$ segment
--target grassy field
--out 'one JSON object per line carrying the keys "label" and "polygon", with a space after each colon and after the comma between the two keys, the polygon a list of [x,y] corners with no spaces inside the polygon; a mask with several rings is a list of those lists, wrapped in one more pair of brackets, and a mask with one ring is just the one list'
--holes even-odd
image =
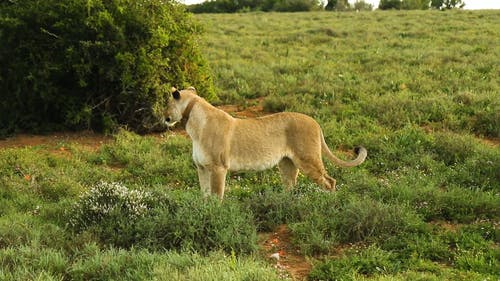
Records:
{"label": "grassy field", "polygon": [[[277,171],[232,174],[228,178],[229,191],[224,202],[201,197],[194,167],[190,158],[190,141],[181,134],[168,132],[161,136],[139,136],[123,130],[97,146],[63,139],[27,147],[3,146],[0,150],[0,280],[354,280],[498,280],[500,270],[499,225],[500,209],[500,67],[500,11],[394,12],[360,13],[295,13],[291,14],[259,13],[223,15],[196,15],[207,31],[200,42],[213,71],[221,104],[236,104],[242,109],[261,103],[265,112],[298,111],[311,115],[321,124],[330,147],[347,159],[352,146],[363,145],[368,149],[368,159],[361,167],[340,170],[327,162],[329,173],[338,180],[339,192],[325,192],[301,175],[297,188],[291,192],[283,191]],[[278,229],[286,229],[287,246],[275,240],[270,247],[264,240]],[[292,256],[311,265],[306,272],[294,274]],[[267,256],[279,250],[285,255],[278,264]]]}

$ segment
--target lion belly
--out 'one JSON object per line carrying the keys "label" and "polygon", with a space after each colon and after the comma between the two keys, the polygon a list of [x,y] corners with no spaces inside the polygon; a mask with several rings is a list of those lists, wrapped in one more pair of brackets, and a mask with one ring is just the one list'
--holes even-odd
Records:
{"label": "lion belly", "polygon": [[242,156],[244,155],[239,155],[235,157],[231,157],[229,162],[228,169],[231,171],[260,171],[268,169],[273,167],[277,165],[283,158],[288,156],[284,153],[279,154],[275,153],[264,155],[261,154],[249,155]]}
{"label": "lion belly", "polygon": [[288,148],[286,137],[283,132],[275,129],[267,131],[261,128],[259,133],[253,130],[236,131],[230,144],[228,167],[229,170],[234,171],[246,170],[249,171],[258,171],[268,169],[275,166],[285,157],[289,157],[291,152]]}

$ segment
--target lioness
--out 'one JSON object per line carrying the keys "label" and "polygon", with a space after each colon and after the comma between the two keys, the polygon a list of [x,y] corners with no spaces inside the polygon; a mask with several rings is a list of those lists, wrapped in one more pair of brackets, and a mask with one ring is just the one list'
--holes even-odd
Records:
{"label": "lioness", "polygon": [[201,189],[206,194],[214,193],[223,198],[227,171],[254,170],[264,170],[278,165],[284,185],[289,189],[296,184],[299,169],[319,185],[330,190],[335,190],[336,181],[327,174],[322,161],[322,153],[326,155],[331,161],[340,166],[347,167],[357,166],[363,162],[368,154],[364,147],[356,147],[357,158],[351,161],[343,161],[334,156],[325,142],[321,128],[315,120],[304,114],[288,112],[278,113],[263,117],[248,119],[240,119],[234,118],[227,113],[213,106],[196,94],[196,90],[191,87],[184,90],[172,89],[172,97],[165,112],[165,122],[170,127],[179,122],[183,123],[193,143],[193,159],[197,168]]}

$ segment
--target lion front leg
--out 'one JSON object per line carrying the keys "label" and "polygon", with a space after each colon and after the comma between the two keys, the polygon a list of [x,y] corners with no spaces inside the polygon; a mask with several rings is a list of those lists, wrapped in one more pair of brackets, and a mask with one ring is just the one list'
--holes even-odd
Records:
{"label": "lion front leg", "polygon": [[209,172],[207,168],[199,165],[197,165],[197,169],[201,190],[204,196],[206,197],[209,195],[210,195],[211,190],[210,183],[210,176]]}
{"label": "lion front leg", "polygon": [[210,169],[210,186],[212,194],[217,194],[218,198],[222,200],[224,195],[225,183],[226,178],[227,170],[225,167],[221,166],[215,166]]}

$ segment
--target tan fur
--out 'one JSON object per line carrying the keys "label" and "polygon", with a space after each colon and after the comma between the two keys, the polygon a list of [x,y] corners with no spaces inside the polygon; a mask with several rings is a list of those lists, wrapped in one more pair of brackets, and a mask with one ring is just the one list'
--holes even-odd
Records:
{"label": "tan fur", "polygon": [[225,182],[227,171],[254,170],[264,170],[278,165],[284,185],[289,189],[296,184],[297,176],[300,170],[319,185],[330,190],[335,190],[336,181],[327,174],[322,161],[322,154],[326,155],[331,161],[340,166],[347,167],[357,166],[363,162],[367,155],[367,150],[361,147],[357,149],[357,158],[351,161],[343,161],[334,156],[325,142],[321,128],[315,120],[304,114],[288,112],[278,113],[263,117],[250,119],[240,119],[234,118],[225,112],[216,108],[197,95],[193,87],[182,91],[173,90],[178,94],[177,98],[172,98],[165,113],[167,125],[172,126],[181,121],[184,115],[186,130],[193,142],[193,159],[198,171],[200,186],[205,194],[217,194],[222,200],[224,193]]}

